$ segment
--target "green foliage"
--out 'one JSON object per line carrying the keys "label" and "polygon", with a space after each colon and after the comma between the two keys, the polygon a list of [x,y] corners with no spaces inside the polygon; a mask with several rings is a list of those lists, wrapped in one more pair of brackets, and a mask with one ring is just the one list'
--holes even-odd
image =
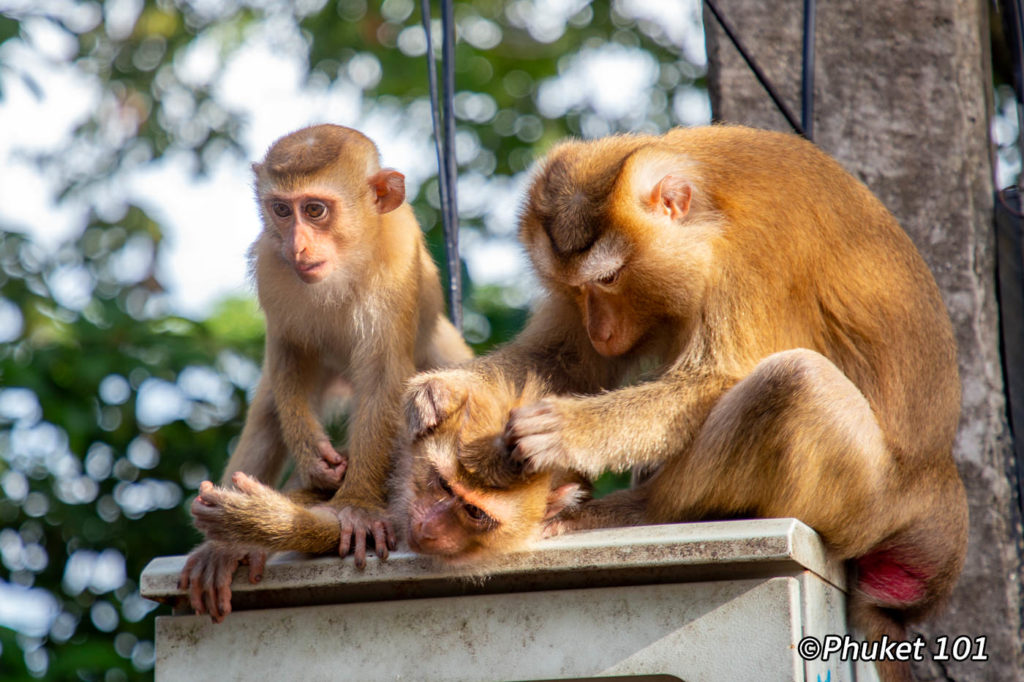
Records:
{"label": "green foliage", "polygon": [[[138,206],[109,207],[125,175],[173,155],[189,155],[198,174],[226,153],[241,152],[245,117],[217,98],[217,83],[228,57],[262,26],[273,25],[283,41],[297,36],[305,53],[309,87],[354,79],[357,68],[379,77],[360,79],[366,109],[384,107],[421,117],[427,85],[425,58],[415,48],[420,17],[414,0],[285,3],[241,0],[218,4],[165,0],[144,0],[138,15],[120,22],[91,3],[0,11],[0,47],[42,50],[29,27],[45,25],[75,46],[65,64],[99,85],[99,104],[61,149],[33,157],[58,186],[60,199],[93,207],[76,238],[50,252],[0,224],[0,501],[0,599],[26,597],[51,610],[16,632],[0,626],[0,675],[5,681],[32,678],[97,680],[148,679],[153,665],[153,608],[138,596],[137,578],[153,556],[184,553],[199,540],[187,513],[188,501],[202,479],[218,475],[241,426],[247,394],[257,379],[263,341],[263,321],[252,299],[225,300],[206,321],[190,320],[168,312],[155,265],[163,247],[163,227]],[[537,40],[528,19],[533,3],[475,0],[457,3],[457,125],[471,151],[460,170],[493,179],[520,174],[554,139],[639,125],[662,130],[680,121],[668,103],[676,90],[703,86],[699,69],[687,63],[655,24],[625,17],[618,3],[581,3],[563,28]],[[661,70],[643,119],[605,120],[587,104],[574,105],[562,115],[545,117],[537,106],[539,85],[565,71],[578,53],[611,44],[645,51]],[[526,319],[525,295],[492,285],[475,286],[464,271],[467,317],[474,319],[473,343],[479,353],[514,336]],[[435,180],[429,180],[412,199],[436,260],[443,262]],[[215,46],[220,61],[214,73],[198,80],[181,66],[199,43]],[[0,77],[12,75],[44,97],[32,71],[15,60],[0,59]],[[480,212],[463,215],[464,234],[487,238],[489,226]],[[601,493],[625,484],[620,476],[600,480]]]}

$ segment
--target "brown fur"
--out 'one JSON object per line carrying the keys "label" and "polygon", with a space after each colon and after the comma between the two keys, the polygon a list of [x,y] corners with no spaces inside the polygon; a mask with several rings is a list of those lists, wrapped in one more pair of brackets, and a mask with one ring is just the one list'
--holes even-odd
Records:
{"label": "brown fur", "polygon": [[[412,549],[451,563],[476,562],[523,547],[540,537],[544,521],[577,505],[590,489],[585,480],[569,471],[526,473],[508,458],[503,434],[510,409],[548,394],[542,383],[529,376],[521,386],[495,378],[486,395],[447,391],[432,381],[433,373],[425,373],[412,379],[410,392],[432,401],[449,402],[445,424],[433,424],[403,443],[396,460],[391,507],[401,536]],[[203,483],[196,523],[211,540],[285,550],[318,553],[334,551],[341,537],[338,520],[313,493],[285,495],[239,472],[232,477],[234,489]],[[475,506],[487,514],[486,520],[476,521],[466,513],[467,504]],[[439,476],[443,477],[448,490],[439,484]]]}
{"label": "brown fur", "polygon": [[[850,607],[856,625],[871,637],[901,632],[905,622],[928,614],[950,593],[964,561],[967,501],[951,453],[959,412],[959,386],[951,325],[934,280],[906,234],[868,189],[810,143],[790,135],[729,126],[673,130],[661,137],[627,136],[557,145],[538,166],[521,219],[520,234],[547,293],[519,338],[467,368],[435,374],[430,391],[486,394],[495,381],[515,381],[536,372],[555,395],[512,411],[507,428],[513,458],[532,471],[571,469],[589,476],[636,467],[655,472],[637,488],[594,501],[549,523],[548,532],[616,525],[752,516],[797,516],[819,531],[833,556],[859,568]],[[412,394],[413,422],[445,423],[445,408]],[[624,386],[643,367],[656,367],[648,381]],[[902,670],[882,669],[887,681],[901,679]]]}
{"label": "brown fur", "polygon": [[[239,441],[227,464],[221,484],[228,486],[233,472],[243,472],[270,486],[277,483],[288,454],[292,454],[301,486],[328,492],[326,506],[336,512],[342,533],[340,551],[344,555],[354,539],[357,565],[364,565],[366,540],[385,520],[387,488],[404,384],[415,372],[467,360],[472,353],[444,315],[438,272],[427,251],[419,225],[405,200],[402,174],[380,167],[376,146],[358,131],[330,124],[300,130],[274,142],[263,163],[253,165],[264,228],[250,250],[258,297],[268,322],[263,373]],[[181,583],[192,587],[193,607],[221,618],[231,590],[222,576],[252,549],[248,538],[219,533],[220,546],[202,545],[188,561]],[[334,450],[318,415],[339,385],[351,393],[347,456]],[[270,510],[254,505],[255,522],[273,525],[279,521],[264,515]],[[192,510],[197,516],[209,511],[199,497]],[[377,553],[386,553],[388,543],[378,543]],[[217,522],[207,517],[206,529]],[[276,542],[260,543],[271,550]]]}

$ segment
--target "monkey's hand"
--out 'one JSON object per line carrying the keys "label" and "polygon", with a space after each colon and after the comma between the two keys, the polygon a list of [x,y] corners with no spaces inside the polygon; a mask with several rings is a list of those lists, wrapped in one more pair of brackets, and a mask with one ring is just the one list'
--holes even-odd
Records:
{"label": "monkey's hand", "polygon": [[405,407],[408,429],[414,438],[421,438],[435,429],[457,412],[467,401],[474,376],[471,372],[463,370],[448,370],[420,375],[410,381],[406,392]]}
{"label": "monkey's hand", "polygon": [[347,456],[338,452],[327,439],[321,439],[315,444],[316,457],[305,471],[305,479],[309,486],[316,489],[337,490],[343,481],[348,464]]}
{"label": "monkey's hand", "polygon": [[363,570],[366,565],[367,539],[372,542],[375,553],[382,561],[388,559],[389,551],[397,548],[397,537],[393,524],[384,511],[355,506],[345,506],[319,505],[312,508],[314,510],[328,508],[337,516],[340,530],[339,556],[344,557],[353,552],[356,569]]}
{"label": "monkey's hand", "polygon": [[558,398],[547,398],[536,403],[512,410],[505,428],[504,439],[512,460],[522,464],[527,473],[558,468],[571,468],[566,444],[565,423],[563,404],[568,401]]}
{"label": "monkey's hand", "polygon": [[188,590],[190,605],[198,615],[209,614],[214,623],[220,623],[231,611],[231,582],[236,569],[243,564],[249,564],[249,581],[254,584],[261,581],[268,553],[260,550],[206,541],[191,552],[179,577],[179,589]]}

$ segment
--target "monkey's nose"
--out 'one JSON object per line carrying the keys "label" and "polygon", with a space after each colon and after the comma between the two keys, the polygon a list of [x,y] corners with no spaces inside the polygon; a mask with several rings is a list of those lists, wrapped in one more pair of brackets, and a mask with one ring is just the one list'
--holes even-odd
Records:
{"label": "monkey's nose", "polygon": [[422,520],[418,520],[414,522],[412,529],[416,537],[421,541],[434,541],[437,539],[436,535],[432,534],[424,524]]}

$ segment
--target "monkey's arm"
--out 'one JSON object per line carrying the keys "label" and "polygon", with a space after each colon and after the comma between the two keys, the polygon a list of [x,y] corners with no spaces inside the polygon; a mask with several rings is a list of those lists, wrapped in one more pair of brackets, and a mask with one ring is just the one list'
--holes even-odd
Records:
{"label": "monkey's arm", "polygon": [[[339,486],[345,473],[347,461],[332,445],[311,404],[312,391],[319,383],[317,373],[320,362],[306,350],[279,339],[269,333],[264,371],[269,372],[277,421],[280,425],[282,440],[293,457],[303,485],[308,487],[334,490]],[[226,477],[235,471],[229,468]]]}
{"label": "monkey's arm", "polygon": [[377,555],[383,559],[397,544],[394,528],[387,514],[387,490],[397,432],[400,402],[405,379],[414,373],[410,353],[398,346],[412,339],[412,334],[401,330],[381,332],[380,340],[390,340],[393,347],[368,346],[355,349],[352,363],[354,392],[357,399],[349,424],[349,464],[341,486],[328,505],[336,511],[341,531],[339,554],[344,557],[352,548],[357,568],[365,567],[367,537],[372,538]]}
{"label": "monkey's arm", "polygon": [[524,386],[529,380],[539,378],[552,393],[593,393],[618,383],[622,363],[602,357],[595,352],[579,320],[579,313],[571,304],[559,299],[549,299],[541,304],[521,334],[513,341],[488,354],[455,368],[420,374],[409,382],[405,405],[407,423],[414,434],[422,435],[436,428],[464,404],[470,393],[475,391],[485,396],[493,394],[498,386]]}
{"label": "monkey's arm", "polygon": [[606,470],[623,471],[631,467],[656,465],[685,449],[702,425],[712,407],[735,380],[716,374],[692,374],[676,369],[654,381],[592,396],[568,397],[551,396],[531,405],[512,411],[506,430],[506,441],[512,449],[512,456],[537,469],[568,468],[594,478]]}

